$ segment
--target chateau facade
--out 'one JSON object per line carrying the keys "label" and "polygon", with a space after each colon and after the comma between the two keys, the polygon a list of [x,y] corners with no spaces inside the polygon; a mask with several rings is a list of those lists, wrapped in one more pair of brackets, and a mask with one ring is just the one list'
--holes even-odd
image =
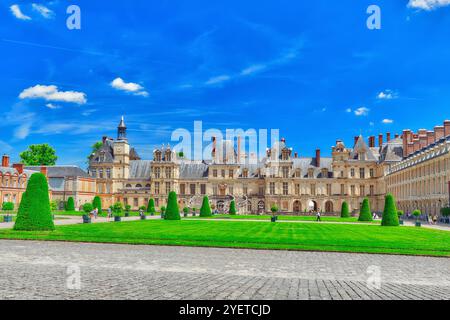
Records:
{"label": "chateau facade", "polygon": [[236,147],[233,141],[213,141],[211,160],[195,161],[182,158],[168,146],[154,150],[152,160],[142,160],[135,149],[131,147],[127,139],[125,123],[123,117],[118,127],[117,139],[103,137],[103,146],[90,157],[88,174],[97,180],[97,194],[101,196],[105,207],[119,201],[129,205],[134,209],[147,205],[149,199],[154,198],[157,207],[165,205],[169,191],[176,191],[181,208],[185,206],[200,208],[203,195],[208,195],[213,206],[220,212],[226,212],[231,201],[235,199],[240,213],[269,213],[272,205],[277,205],[281,212],[298,214],[318,210],[328,213],[339,213],[343,201],[347,201],[351,211],[357,212],[364,198],[369,197],[373,211],[382,212],[384,205],[384,197],[389,187],[386,183],[393,166],[404,159],[402,137],[397,135],[392,140],[389,132],[384,142],[384,135],[378,136],[378,146],[375,145],[375,137],[370,137],[367,143],[362,136],[356,137],[351,148],[346,146],[343,141],[338,140],[332,150],[332,157],[328,158],[322,157],[319,149],[314,157],[299,157],[283,139],[267,150],[266,157],[254,164],[249,164],[248,157],[241,149],[240,138]]}

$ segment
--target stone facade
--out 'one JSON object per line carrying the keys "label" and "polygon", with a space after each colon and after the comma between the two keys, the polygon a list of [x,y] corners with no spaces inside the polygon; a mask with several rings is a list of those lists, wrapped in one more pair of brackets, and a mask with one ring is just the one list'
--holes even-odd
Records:
{"label": "stone facade", "polygon": [[200,207],[203,196],[208,195],[213,206],[219,211],[226,212],[232,199],[236,200],[239,213],[269,213],[272,205],[276,204],[281,212],[297,214],[319,210],[331,214],[339,212],[343,201],[348,201],[351,211],[356,213],[365,197],[370,199],[373,211],[382,211],[386,192],[385,177],[391,165],[403,160],[402,138],[398,136],[383,142],[383,136],[379,136],[379,146],[375,147],[375,137],[370,137],[367,144],[362,136],[355,137],[354,143],[351,148],[346,147],[343,141],[338,140],[332,150],[332,158],[321,157],[320,149],[316,151],[315,157],[299,157],[287,144],[285,138],[268,149],[266,157],[253,164],[248,163],[248,155],[241,151],[239,140],[237,149],[232,141],[213,141],[213,149],[210,160],[196,161],[181,158],[167,145],[153,151],[153,160],[142,160],[128,142],[126,135],[126,127],[122,117],[118,130],[118,136],[116,140],[104,136],[102,147],[91,156],[88,173],[97,180],[97,193],[102,197],[105,208],[117,201],[131,205],[133,209],[147,205],[149,198],[154,198],[157,207],[165,205],[169,191],[177,192],[180,206]]}

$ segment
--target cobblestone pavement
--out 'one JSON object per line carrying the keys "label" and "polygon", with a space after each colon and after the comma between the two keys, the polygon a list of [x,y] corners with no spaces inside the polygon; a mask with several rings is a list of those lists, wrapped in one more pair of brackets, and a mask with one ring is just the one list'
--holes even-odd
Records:
{"label": "cobblestone pavement", "polygon": [[[150,246],[141,246],[23,241],[0,241],[0,299],[283,299],[450,299],[450,259],[425,257],[355,254],[254,250]],[[75,271],[74,266],[79,266],[81,273],[81,289],[68,289],[68,270]],[[377,288],[376,275],[379,270],[381,277],[381,287]]]}

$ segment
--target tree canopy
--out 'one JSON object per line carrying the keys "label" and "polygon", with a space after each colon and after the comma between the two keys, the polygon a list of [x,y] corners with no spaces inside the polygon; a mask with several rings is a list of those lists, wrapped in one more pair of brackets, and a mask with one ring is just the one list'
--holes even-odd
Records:
{"label": "tree canopy", "polygon": [[21,163],[28,166],[51,166],[55,165],[58,158],[56,155],[56,152],[54,148],[47,144],[36,144],[34,145],[30,145],[26,151],[20,153]]}

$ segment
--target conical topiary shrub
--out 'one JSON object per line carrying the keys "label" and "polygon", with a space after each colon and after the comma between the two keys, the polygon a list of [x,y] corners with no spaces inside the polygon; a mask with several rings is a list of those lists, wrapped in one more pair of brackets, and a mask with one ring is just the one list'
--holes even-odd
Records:
{"label": "conical topiary shrub", "polygon": [[373,221],[373,219],[370,207],[370,203],[368,198],[365,198],[363,201],[361,208],[361,209],[358,221],[359,220],[361,222],[368,222]]}
{"label": "conical topiary shrub", "polygon": [[237,213],[235,200],[232,200],[230,204],[229,213],[231,215],[236,215]]}
{"label": "conical topiary shrub", "polygon": [[68,211],[75,211],[75,206],[73,197],[69,197],[66,204],[65,210]]}
{"label": "conical topiary shrub", "polygon": [[94,209],[98,209],[98,214],[101,214],[102,212],[102,205],[101,198],[99,196],[95,196],[93,202],[93,207]]}
{"label": "conical topiary shrub", "polygon": [[200,210],[200,217],[211,217],[212,215],[211,207],[210,207],[208,195],[203,198],[202,206]]}
{"label": "conical topiary shrub", "polygon": [[346,218],[350,217],[349,206],[347,202],[345,200],[342,204],[341,212],[341,216],[342,218]]}
{"label": "conical topiary shrub", "polygon": [[180,216],[178,202],[176,193],[173,191],[169,193],[169,194],[167,206],[165,213],[164,219],[167,220],[180,220],[181,218]]}
{"label": "conical topiary shrub", "polygon": [[399,221],[396,207],[395,202],[395,200],[392,194],[388,194],[385,198],[385,205],[382,220],[382,226],[399,226]]}
{"label": "conical topiary shrub", "polygon": [[35,173],[29,179],[26,191],[23,195],[19,208],[16,221],[14,226],[14,230],[23,231],[51,231],[55,229],[52,217],[50,206],[49,193],[47,180],[45,175],[41,173]]}
{"label": "conical topiary shrub", "polygon": [[151,198],[148,203],[147,209],[147,213],[151,213],[149,214],[154,215],[156,212],[154,199],[152,198]]}

